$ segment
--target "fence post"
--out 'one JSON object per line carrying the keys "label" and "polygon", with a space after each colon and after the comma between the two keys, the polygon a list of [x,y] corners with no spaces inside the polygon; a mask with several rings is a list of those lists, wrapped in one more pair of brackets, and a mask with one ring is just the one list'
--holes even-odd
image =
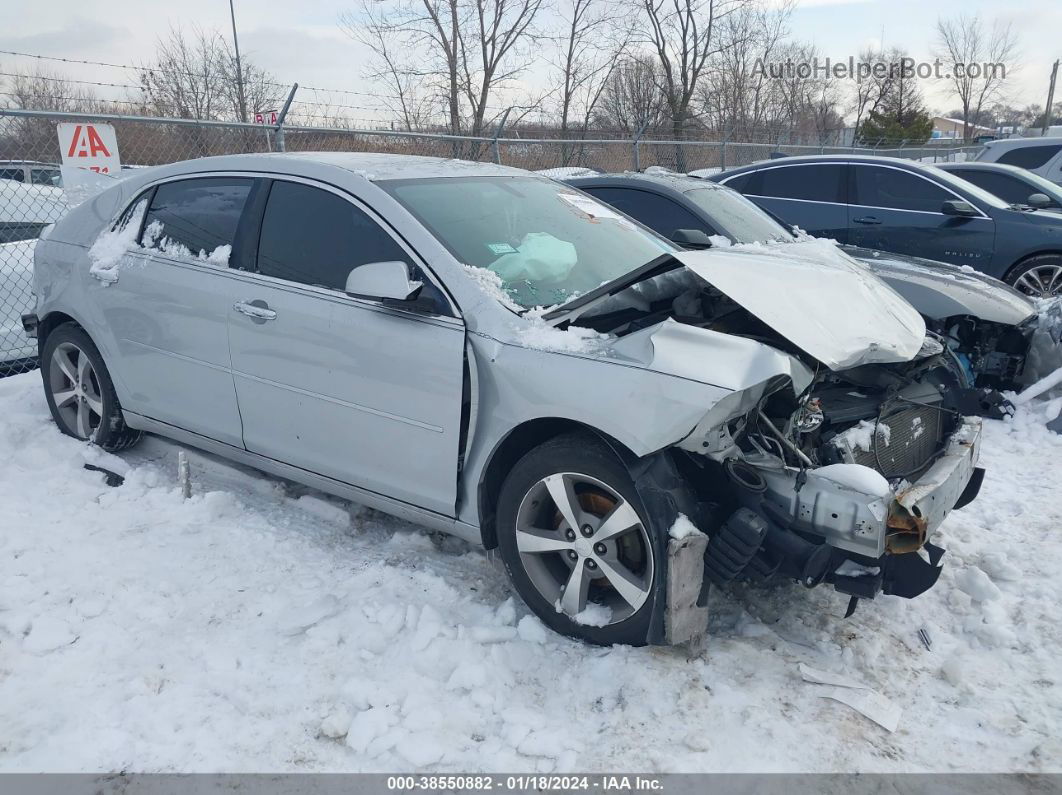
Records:
{"label": "fence post", "polygon": [[493,137],[492,143],[494,154],[494,159],[496,164],[501,164],[500,149],[498,142],[498,140],[502,133],[511,109],[511,107],[505,110],[498,124]]}
{"label": "fence post", "polygon": [[298,87],[298,83],[294,83],[291,88],[279,115],[278,116],[275,132],[275,139],[277,151],[282,152],[286,152],[283,125],[293,99]]}
{"label": "fence post", "polygon": [[641,172],[640,159],[640,140],[649,122],[646,120],[636,132],[633,141],[633,168],[635,172]]}

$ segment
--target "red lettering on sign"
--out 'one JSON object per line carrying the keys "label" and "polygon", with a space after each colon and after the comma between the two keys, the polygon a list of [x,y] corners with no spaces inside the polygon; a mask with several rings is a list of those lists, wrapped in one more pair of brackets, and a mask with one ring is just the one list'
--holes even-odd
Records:
{"label": "red lettering on sign", "polygon": [[95,157],[98,153],[110,158],[110,153],[96,129],[91,125],[76,125],[67,156],[72,157]]}

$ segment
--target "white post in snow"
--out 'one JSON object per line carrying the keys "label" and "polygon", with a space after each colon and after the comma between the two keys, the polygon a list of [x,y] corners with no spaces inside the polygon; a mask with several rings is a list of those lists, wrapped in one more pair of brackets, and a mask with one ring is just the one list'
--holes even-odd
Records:
{"label": "white post in snow", "polygon": [[190,470],[185,451],[182,450],[178,452],[178,481],[181,487],[182,493],[184,499],[189,499],[191,495]]}

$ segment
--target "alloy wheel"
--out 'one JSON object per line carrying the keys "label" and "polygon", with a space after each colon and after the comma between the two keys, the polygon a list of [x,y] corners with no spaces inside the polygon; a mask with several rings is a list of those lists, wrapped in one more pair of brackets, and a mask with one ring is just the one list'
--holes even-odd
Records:
{"label": "alloy wheel", "polygon": [[1015,282],[1014,286],[1022,292],[1030,296],[1047,298],[1062,294],[1062,264],[1044,264],[1030,269],[1021,275]]}
{"label": "alloy wheel", "polygon": [[69,433],[84,440],[92,439],[103,418],[103,402],[98,377],[87,354],[74,343],[64,342],[55,347],[48,365],[48,386],[60,419]]}
{"label": "alloy wheel", "polygon": [[[647,530],[634,507],[609,485],[587,475],[567,472],[550,475],[536,482],[524,496],[517,513],[516,544],[524,570],[542,597],[559,611],[573,618],[595,605],[609,609],[608,618],[599,625],[615,624],[628,618],[638,611],[649,597],[654,575],[653,551]],[[601,615],[589,620],[599,623]]]}

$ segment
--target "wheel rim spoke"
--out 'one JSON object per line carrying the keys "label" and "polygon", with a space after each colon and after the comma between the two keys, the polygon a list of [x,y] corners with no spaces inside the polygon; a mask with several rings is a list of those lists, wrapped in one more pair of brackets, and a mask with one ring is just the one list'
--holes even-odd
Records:
{"label": "wheel rim spoke", "polygon": [[91,431],[89,409],[87,403],[83,401],[79,401],[77,409],[77,431],[78,435],[84,438],[88,438]]}
{"label": "wheel rim spoke", "polygon": [[621,499],[604,519],[592,538],[596,543],[614,538],[640,526],[640,521],[637,514],[627,501]]}
{"label": "wheel rim spoke", "polygon": [[83,352],[79,352],[77,364],[77,372],[78,382],[82,387],[82,389],[86,389],[91,382],[92,368],[88,358]]}
{"label": "wheel rim spoke", "polygon": [[71,389],[65,391],[53,393],[53,397],[57,408],[61,408],[69,404],[74,399],[76,394],[75,390]]}
{"label": "wheel rim spoke", "polygon": [[78,382],[78,377],[76,367],[65,351],[57,351],[54,358],[58,366],[71,385],[76,385]]}
{"label": "wheel rim spoke", "polygon": [[571,480],[566,476],[558,474],[549,476],[544,480],[548,493],[570,529],[578,531],[581,524],[581,510],[578,506],[578,499],[574,492]]}
{"label": "wheel rim spoke", "polygon": [[519,551],[523,553],[536,554],[563,551],[571,548],[571,543],[554,531],[530,529],[526,530],[518,530],[516,538]]}
{"label": "wheel rim spoke", "polygon": [[638,577],[617,561],[604,558],[597,558],[597,562],[604,576],[620,596],[632,609],[637,610],[644,602],[648,594],[648,589]]}
{"label": "wheel rim spoke", "polygon": [[1062,285],[1058,282],[1062,276],[1062,267],[1055,267],[1050,270],[1050,280],[1047,286],[1047,295],[1054,295]]}
{"label": "wheel rim spoke", "polygon": [[584,560],[580,559],[575,564],[565,586],[561,599],[561,609],[570,616],[575,616],[583,611],[586,605],[590,579]]}

